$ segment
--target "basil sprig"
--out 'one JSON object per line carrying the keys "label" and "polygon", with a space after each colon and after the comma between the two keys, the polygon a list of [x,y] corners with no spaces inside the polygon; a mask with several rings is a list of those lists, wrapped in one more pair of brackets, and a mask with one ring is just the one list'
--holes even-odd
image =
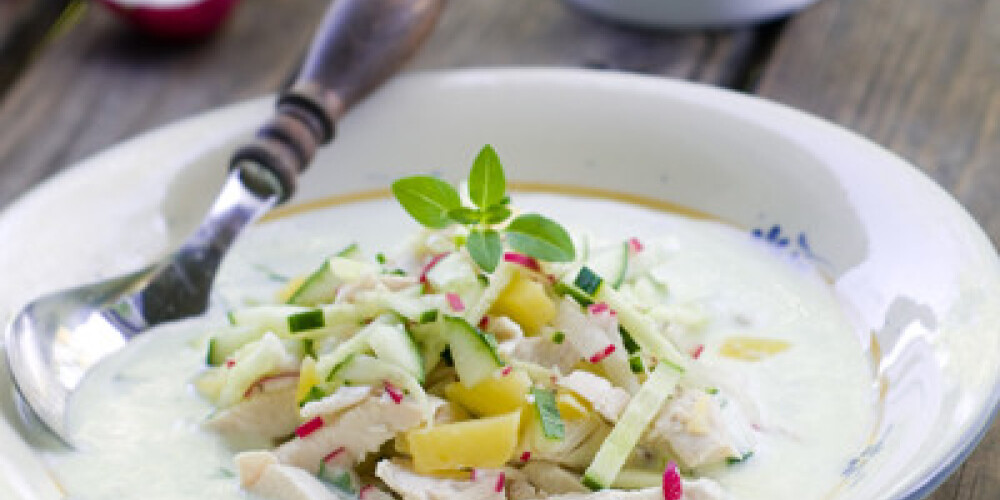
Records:
{"label": "basil sprig", "polygon": [[502,163],[493,147],[486,144],[475,158],[468,179],[469,198],[474,206],[464,206],[455,187],[440,179],[430,176],[415,176],[399,179],[392,184],[391,189],[398,202],[417,222],[429,228],[442,229],[456,223],[468,227],[469,235],[465,244],[470,255],[481,269],[492,273],[503,254],[505,241],[512,249],[543,261],[558,262],[572,261],[575,257],[575,251],[571,238],[561,225],[543,216],[529,213],[517,216],[503,227],[513,213],[509,207],[510,198],[506,194],[506,181]]}

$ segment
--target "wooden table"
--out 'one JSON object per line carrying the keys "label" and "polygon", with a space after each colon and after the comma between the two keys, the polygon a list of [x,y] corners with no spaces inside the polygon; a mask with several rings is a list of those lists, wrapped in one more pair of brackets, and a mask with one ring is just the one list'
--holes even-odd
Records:
{"label": "wooden table", "polygon": [[[1000,0],[824,0],[791,18],[759,26],[722,31],[664,32],[635,31],[602,23],[552,0],[453,0],[430,43],[409,68],[426,69],[510,65],[578,66],[631,71],[705,82],[765,96],[843,124],[907,158],[956,196],[988,231],[995,245],[1000,237]],[[292,76],[326,0],[244,0],[229,23],[214,37],[199,43],[164,45],[134,35],[102,9],[78,0],[0,0],[0,195],[0,208],[35,184],[77,160],[152,127],[219,106],[274,91]],[[936,500],[994,500],[1000,497],[1000,427],[998,423],[961,468],[929,498]]]}

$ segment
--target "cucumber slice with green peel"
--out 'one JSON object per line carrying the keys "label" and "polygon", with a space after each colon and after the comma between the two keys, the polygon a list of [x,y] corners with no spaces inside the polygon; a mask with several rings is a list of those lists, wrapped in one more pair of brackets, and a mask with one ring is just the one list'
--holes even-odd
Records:
{"label": "cucumber slice with green peel", "polygon": [[293,334],[325,327],[326,325],[324,313],[321,309],[313,309],[292,314],[287,317],[287,324],[289,332]]}
{"label": "cucumber slice with green peel", "polygon": [[637,393],[632,397],[612,431],[605,439],[583,477],[583,483],[591,489],[605,489],[611,486],[645,430],[673,391],[683,373],[669,363],[659,363]]}
{"label": "cucumber slice with green peel", "polygon": [[328,259],[315,271],[306,278],[303,282],[291,295],[288,300],[288,305],[315,306],[322,304],[332,303],[336,297],[337,288],[343,284],[357,281],[365,274],[378,274],[378,267],[372,264],[341,256],[335,256]]}
{"label": "cucumber slice with green peel", "polygon": [[262,305],[231,310],[228,314],[230,320],[233,325],[257,329],[262,332],[271,332],[280,336],[289,336],[292,332],[290,326],[289,318],[302,313],[309,313],[316,310],[306,307],[287,305]]}
{"label": "cucumber slice with green peel", "polygon": [[491,341],[485,334],[460,317],[444,316],[442,325],[444,329],[444,335],[447,340],[460,383],[467,387],[471,387],[491,376],[498,369],[505,366],[497,351],[495,341]]}
{"label": "cucumber slice with green peel", "polygon": [[247,344],[258,340],[263,336],[264,332],[256,328],[244,326],[231,326],[220,329],[209,338],[206,356],[206,361],[209,366],[217,366],[221,365],[238,350]]}
{"label": "cucumber slice with green peel", "polygon": [[287,302],[293,305],[305,305],[314,306],[319,304],[332,302],[335,298],[336,292],[336,288],[339,284],[330,269],[329,261],[324,261],[322,265],[315,271],[308,276],[290,296]]}
{"label": "cucumber slice with green peel", "polygon": [[415,340],[402,324],[396,325],[373,325],[368,334],[368,344],[379,359],[393,363],[406,371],[422,384],[425,375],[424,362]]}
{"label": "cucumber slice with green peel", "polygon": [[624,281],[627,274],[629,259],[629,246],[628,242],[623,242],[595,250],[589,257],[586,263],[586,267],[590,269],[597,275],[604,278],[613,288],[618,289]]}

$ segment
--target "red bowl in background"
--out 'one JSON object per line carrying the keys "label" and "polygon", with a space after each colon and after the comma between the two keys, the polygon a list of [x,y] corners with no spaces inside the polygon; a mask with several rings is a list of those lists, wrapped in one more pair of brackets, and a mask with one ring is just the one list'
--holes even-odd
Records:
{"label": "red bowl in background", "polygon": [[144,33],[161,38],[170,39],[193,39],[205,37],[213,33],[225,22],[238,0],[97,0]]}

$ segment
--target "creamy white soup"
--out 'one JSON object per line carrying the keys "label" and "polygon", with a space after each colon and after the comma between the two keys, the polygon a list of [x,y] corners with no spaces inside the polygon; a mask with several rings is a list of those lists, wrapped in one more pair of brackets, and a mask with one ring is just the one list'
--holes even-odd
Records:
{"label": "creamy white soup", "polygon": [[[843,470],[865,445],[873,423],[875,405],[871,369],[858,334],[829,286],[805,255],[795,255],[723,223],[690,218],[618,201],[561,195],[525,193],[513,197],[517,208],[539,212],[562,223],[575,236],[577,251],[599,252],[623,242],[629,251],[647,253],[649,280],[658,286],[663,307],[657,309],[671,342],[691,361],[679,387],[695,392],[724,414],[738,407],[743,434],[720,446],[731,451],[723,460],[694,458],[700,450],[684,450],[685,443],[671,440],[670,461],[678,461],[685,481],[703,477],[718,484],[720,491],[689,489],[684,498],[728,498],[752,500],[827,499],[843,480]],[[72,400],[70,420],[77,452],[47,454],[52,470],[71,499],[223,499],[254,498],[253,488],[241,488],[236,455],[241,450],[274,448],[267,439],[226,439],[203,423],[219,410],[192,385],[206,367],[205,334],[224,321],[225,311],[273,302],[289,278],[308,275],[333,253],[355,242],[369,257],[399,247],[418,228],[390,198],[330,205],[257,225],[241,240],[219,275],[213,312],[207,317],[159,328],[145,335],[92,373]],[[519,447],[506,466],[507,487],[498,495],[516,497],[511,481],[525,462],[546,460]],[[602,404],[568,382],[551,392],[598,414]],[[579,379],[611,377],[601,370],[578,365],[559,372],[579,372]],[[695,420],[686,420],[686,431],[699,438],[706,434]],[[626,406],[602,424],[609,430],[630,409]],[[498,333],[501,352],[515,342]],[[653,377],[643,372],[629,392],[641,391],[639,382]],[[578,479],[584,470],[567,464],[566,469]],[[644,476],[636,473],[637,488],[646,487]],[[563,494],[568,498],[587,498],[588,493]],[[419,453],[396,446],[396,454]],[[539,495],[547,491],[531,483],[525,480]],[[601,314],[592,304],[583,313]]]}

